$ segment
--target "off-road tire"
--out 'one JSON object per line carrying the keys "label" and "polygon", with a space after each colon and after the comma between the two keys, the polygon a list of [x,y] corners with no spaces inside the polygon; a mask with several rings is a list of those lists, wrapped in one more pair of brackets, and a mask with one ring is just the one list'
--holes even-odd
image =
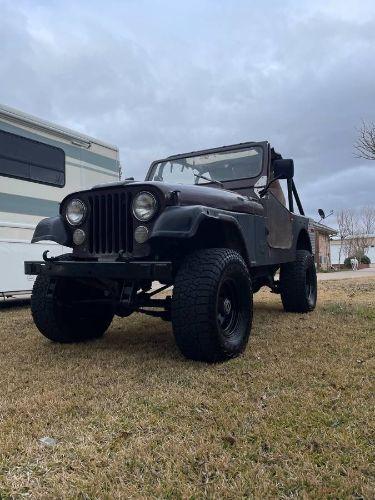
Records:
{"label": "off-road tire", "polygon": [[[253,306],[251,282],[247,266],[239,253],[229,249],[217,248],[200,250],[186,257],[177,274],[174,285],[172,301],[172,322],[175,339],[180,350],[186,358],[209,362],[219,362],[238,356],[246,347],[251,329]],[[233,320],[229,318],[227,324],[222,308],[225,302],[223,289],[230,297],[233,293]]]}
{"label": "off-road tire", "polygon": [[111,306],[99,304],[92,305],[88,303],[83,306],[72,303],[74,299],[81,297],[89,299],[97,295],[98,291],[73,279],[55,278],[40,275],[36,278],[33,288],[31,300],[31,311],[36,326],[45,337],[56,342],[67,343],[84,341],[101,337],[110,325],[114,314]]}
{"label": "off-road tire", "polygon": [[309,251],[303,250],[297,250],[296,255],[296,261],[281,265],[280,273],[280,290],[283,307],[286,312],[306,313],[311,311],[315,308],[317,299],[317,281],[316,272],[313,255]]}

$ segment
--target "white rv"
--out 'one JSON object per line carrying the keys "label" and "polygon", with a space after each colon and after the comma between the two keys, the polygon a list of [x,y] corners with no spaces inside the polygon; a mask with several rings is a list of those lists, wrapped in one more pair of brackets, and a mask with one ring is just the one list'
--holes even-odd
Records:
{"label": "white rv", "polygon": [[24,260],[41,260],[43,250],[48,249],[51,255],[64,253],[63,247],[52,242],[31,245],[30,241],[35,227],[42,218],[57,215],[59,202],[69,193],[91,187],[96,184],[119,180],[119,153],[117,147],[4,106],[0,105],[0,298],[29,292],[32,287],[33,277],[24,275]]}

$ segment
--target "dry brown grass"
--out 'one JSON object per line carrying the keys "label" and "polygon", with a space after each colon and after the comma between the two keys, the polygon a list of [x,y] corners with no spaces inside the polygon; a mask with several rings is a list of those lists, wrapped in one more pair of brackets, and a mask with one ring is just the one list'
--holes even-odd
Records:
{"label": "dry brown grass", "polygon": [[[169,323],[136,315],[124,320],[116,319],[103,340],[79,345],[59,345],[50,343],[37,333],[27,308],[0,311],[1,340],[0,465],[0,497],[65,498],[199,498],[205,496],[212,498],[266,497],[279,498],[374,498],[373,454],[374,310],[375,279],[321,283],[319,308],[309,316],[282,313],[279,297],[262,290],[256,297],[254,329],[245,356],[224,364],[210,366],[184,360],[176,350]],[[55,447],[46,447],[38,441],[43,436],[51,436],[59,441]]]}

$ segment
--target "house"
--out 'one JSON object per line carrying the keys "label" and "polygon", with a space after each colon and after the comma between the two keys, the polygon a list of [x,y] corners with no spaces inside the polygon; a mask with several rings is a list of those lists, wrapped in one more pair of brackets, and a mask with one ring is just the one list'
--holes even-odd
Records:
{"label": "house", "polygon": [[331,236],[336,235],[337,231],[330,227],[315,221],[313,219],[309,219],[309,232],[312,245],[312,249],[315,257],[315,262],[317,270],[329,270],[332,264],[331,255],[331,251],[330,240]]}
{"label": "house", "polygon": [[351,235],[342,240],[337,236],[333,237],[330,242],[331,250],[331,261],[333,265],[337,266],[344,263],[345,258],[355,253],[354,248],[364,247],[364,254],[369,257],[372,265],[375,265],[375,234],[367,234],[365,235]]}

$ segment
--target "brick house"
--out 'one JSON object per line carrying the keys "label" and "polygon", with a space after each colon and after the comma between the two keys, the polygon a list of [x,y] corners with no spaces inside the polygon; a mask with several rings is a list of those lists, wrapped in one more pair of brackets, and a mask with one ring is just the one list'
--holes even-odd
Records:
{"label": "brick house", "polygon": [[312,245],[312,249],[315,257],[315,262],[317,270],[329,270],[332,264],[331,257],[331,248],[330,241],[331,237],[337,234],[336,230],[330,227],[310,219],[309,222],[309,232]]}

